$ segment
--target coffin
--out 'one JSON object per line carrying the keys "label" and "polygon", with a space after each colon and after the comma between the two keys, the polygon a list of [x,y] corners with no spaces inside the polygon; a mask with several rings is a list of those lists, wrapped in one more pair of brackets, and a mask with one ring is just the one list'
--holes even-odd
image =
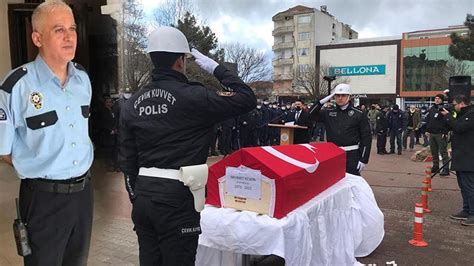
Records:
{"label": "coffin", "polygon": [[314,143],[308,144],[244,148],[223,159],[210,167],[207,186],[207,194],[206,203],[214,206],[231,208],[251,211],[277,218],[283,218],[290,212],[308,201],[337,182],[345,176],[346,155],[344,151],[332,143]]}

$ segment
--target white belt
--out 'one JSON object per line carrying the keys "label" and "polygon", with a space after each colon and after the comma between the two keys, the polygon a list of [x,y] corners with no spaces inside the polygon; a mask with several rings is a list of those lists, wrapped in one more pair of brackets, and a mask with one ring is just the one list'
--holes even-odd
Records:
{"label": "white belt", "polygon": [[147,168],[141,167],[139,170],[139,175],[144,176],[163,178],[177,180],[181,182],[188,187],[191,193],[193,194],[195,211],[199,212],[204,209],[205,199],[205,187],[207,182],[208,176],[208,167],[205,163],[200,165],[197,165],[181,167],[180,170],[170,169],[166,169],[151,167],[153,168]]}
{"label": "white belt", "polygon": [[168,179],[181,180],[180,170],[171,169],[167,169],[157,168],[154,167],[150,168],[141,167],[139,170],[139,175],[153,177],[167,178]]}
{"label": "white belt", "polygon": [[357,143],[356,145],[346,146],[341,146],[340,148],[346,151],[347,153],[347,151],[351,151],[359,149],[359,145]]}

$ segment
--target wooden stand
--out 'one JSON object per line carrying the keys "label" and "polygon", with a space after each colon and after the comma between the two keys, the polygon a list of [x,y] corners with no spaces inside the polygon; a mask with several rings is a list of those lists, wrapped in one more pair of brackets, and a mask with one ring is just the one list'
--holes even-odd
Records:
{"label": "wooden stand", "polygon": [[281,129],[280,138],[280,145],[288,145],[293,144],[294,136],[294,129],[308,129],[308,127],[296,125],[291,125],[273,124],[268,124],[269,127],[276,127]]}

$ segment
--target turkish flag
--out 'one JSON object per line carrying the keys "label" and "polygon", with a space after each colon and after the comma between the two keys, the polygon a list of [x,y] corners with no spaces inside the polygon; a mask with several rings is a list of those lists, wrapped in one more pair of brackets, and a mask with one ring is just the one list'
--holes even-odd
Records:
{"label": "turkish flag", "polygon": [[345,176],[346,157],[344,151],[332,143],[315,143],[309,144],[270,146],[241,149],[210,167],[208,179],[206,203],[220,207],[222,206],[221,200],[224,196],[223,186],[219,187],[219,180],[226,179],[226,169],[230,167],[242,167],[260,171],[263,177],[274,180],[274,189],[272,202],[269,206],[274,206],[274,209],[266,214],[278,218],[284,217],[288,213],[303,204],[341,179]]}

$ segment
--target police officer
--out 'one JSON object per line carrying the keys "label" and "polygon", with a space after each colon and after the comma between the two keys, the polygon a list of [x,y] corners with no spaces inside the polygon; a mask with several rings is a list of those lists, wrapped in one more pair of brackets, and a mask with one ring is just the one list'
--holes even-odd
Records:
{"label": "police officer", "polygon": [[388,126],[387,111],[388,113],[388,106],[384,106],[381,108],[382,109],[377,111],[376,116],[375,131],[377,135],[377,139],[376,143],[377,147],[377,154],[383,155],[388,154],[386,150],[386,145]]}
{"label": "police officer", "polygon": [[173,27],[159,27],[150,34],[147,49],[154,65],[151,82],[142,88],[127,101],[121,113],[120,129],[120,164],[126,179],[126,187],[133,203],[132,218],[134,222],[140,248],[140,265],[194,265],[200,227],[200,213],[195,210],[193,195],[188,188],[179,179],[179,169],[184,166],[205,164],[210,143],[209,132],[213,130],[214,124],[248,112],[256,107],[256,98],[251,89],[231,71],[194,49],[192,53],[197,64],[207,72],[214,75],[224,86],[233,91],[217,92],[206,89],[202,84],[190,82],[185,75],[187,56],[190,52],[188,43],[183,33]]}
{"label": "police officer", "polygon": [[21,180],[19,200],[21,216],[27,227],[32,254],[24,257],[24,265],[86,265],[87,261],[91,234],[93,201],[88,172],[93,160],[93,148],[88,133],[89,106],[91,98],[91,85],[87,74],[81,66],[71,62],[75,55],[77,39],[74,17],[71,8],[62,1],[54,0],[40,4],[34,11],[32,17],[32,41],[39,49],[39,54],[35,60],[12,71],[3,82],[0,91],[0,154],[4,160],[12,164]]}
{"label": "police officer", "polygon": [[[335,88],[332,94],[317,102],[310,112],[310,119],[319,122],[324,122],[327,134],[327,141],[332,142],[339,146],[346,151],[347,155],[346,167],[346,171],[351,174],[360,175],[360,173],[365,167],[368,162],[371,148],[371,131],[367,116],[359,109],[354,107],[350,100],[351,90],[349,84],[338,84]],[[329,101],[333,97],[335,97],[336,103],[336,107],[329,107],[325,109],[321,109],[324,104]]]}

